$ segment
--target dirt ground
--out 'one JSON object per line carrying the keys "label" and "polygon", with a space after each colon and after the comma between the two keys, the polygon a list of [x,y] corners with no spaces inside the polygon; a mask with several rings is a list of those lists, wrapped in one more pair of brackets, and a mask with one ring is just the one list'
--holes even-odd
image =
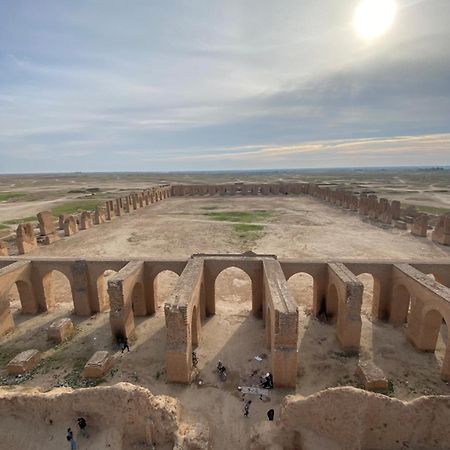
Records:
{"label": "dirt ground", "polygon": [[[155,316],[136,319],[137,340],[131,346],[131,352],[120,353],[112,344],[107,311],[89,318],[74,317],[68,282],[60,274],[55,274],[60,301],[54,311],[36,316],[21,316],[17,292],[10,292],[17,329],[0,340],[0,369],[19,351],[35,347],[44,352],[45,360],[35,373],[20,385],[48,390],[55,386],[77,384],[79,369],[94,351],[107,349],[116,355],[115,367],[105,384],[127,381],[147,387],[155,394],[168,394],[180,399],[183,406],[183,421],[207,423],[211,429],[212,447],[219,449],[248,448],[251,427],[266,420],[267,409],[274,408],[277,417],[281,400],[287,391],[276,390],[262,400],[254,396],[249,418],[243,418],[243,403],[236,386],[256,384],[260,375],[270,368],[270,356],[266,347],[262,321],[251,316],[251,289],[249,277],[239,269],[230,268],[220,274],[216,284],[217,300],[216,315],[203,324],[201,342],[197,350],[201,385],[181,386],[166,383],[164,371],[165,331],[163,304],[178,278],[168,271],[159,275],[159,306]],[[433,260],[450,260],[450,249],[397,229],[385,229],[363,221],[357,215],[322,203],[307,196],[291,197],[272,197],[214,198],[172,198],[62,240],[48,247],[42,247],[29,255],[36,256],[186,258],[195,253],[240,253],[246,251],[275,254],[280,258],[360,259]],[[443,326],[435,354],[417,353],[407,341],[402,327],[398,328],[371,319],[372,276],[363,275],[359,278],[364,282],[363,324],[360,359],[372,358],[385,372],[392,382],[394,396],[407,400],[430,394],[450,394],[450,386],[439,378],[439,370],[445,350],[446,330]],[[300,310],[299,366],[296,393],[306,396],[324,388],[341,385],[358,385],[354,374],[358,358],[344,355],[336,340],[334,326],[320,322],[312,317],[312,279],[306,275],[296,275],[288,281]],[[259,237],[241,235],[233,229],[233,223],[210,220],[209,211],[244,211],[269,210],[273,215],[261,224],[264,228]],[[46,328],[55,318],[70,316],[76,325],[76,334],[72,340],[55,347],[46,340]],[[229,370],[226,383],[220,382],[214,367],[219,358]],[[0,375],[4,383],[9,381],[2,369]],[[253,358],[258,355],[263,359],[259,362]]]}

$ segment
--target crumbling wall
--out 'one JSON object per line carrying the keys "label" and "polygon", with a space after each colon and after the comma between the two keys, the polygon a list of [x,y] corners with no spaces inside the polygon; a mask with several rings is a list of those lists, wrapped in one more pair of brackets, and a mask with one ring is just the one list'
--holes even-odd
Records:
{"label": "crumbling wall", "polygon": [[448,449],[450,440],[450,396],[438,396],[422,397],[410,402],[405,402],[386,396],[348,387],[326,389],[308,397],[296,396],[286,396],[282,404],[280,418],[276,423],[267,422],[253,431],[251,450],[292,450],[296,449],[307,450],[361,450],[365,449],[378,450],[390,449],[439,450]]}

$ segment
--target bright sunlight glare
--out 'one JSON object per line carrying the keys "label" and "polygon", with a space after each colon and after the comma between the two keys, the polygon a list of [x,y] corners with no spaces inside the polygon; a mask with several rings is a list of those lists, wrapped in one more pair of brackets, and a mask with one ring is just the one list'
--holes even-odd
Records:
{"label": "bright sunlight glare", "polygon": [[385,33],[391,26],[394,20],[397,8],[395,0],[363,0],[358,5],[355,11],[353,24],[358,35],[365,39],[370,40],[378,37]]}

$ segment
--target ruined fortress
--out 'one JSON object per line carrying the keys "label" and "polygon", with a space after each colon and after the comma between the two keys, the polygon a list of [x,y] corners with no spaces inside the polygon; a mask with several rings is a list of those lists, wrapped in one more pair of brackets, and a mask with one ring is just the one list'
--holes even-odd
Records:
{"label": "ruined fortress", "polygon": [[[17,286],[23,313],[36,314],[53,309],[58,294],[53,285],[52,272],[59,271],[69,279],[75,315],[86,316],[109,310],[111,339],[115,340],[135,338],[135,317],[152,316],[156,310],[157,275],[167,269],[179,275],[175,290],[163,301],[167,337],[165,353],[166,380],[170,382],[189,384],[192,380],[193,371],[192,350],[201,345],[202,326],[207,317],[215,315],[215,285],[218,275],[230,266],[242,269],[251,279],[252,315],[260,319],[265,331],[267,346],[275,388],[295,389],[299,358],[298,309],[286,281],[297,273],[308,273],[313,279],[313,316],[332,324],[343,353],[357,353],[360,347],[361,333],[361,309],[364,286],[356,276],[365,273],[372,274],[374,281],[372,312],[374,318],[396,326],[407,323],[406,335],[412,347],[422,352],[434,352],[443,320],[450,327],[450,261],[435,263],[419,261],[377,261],[278,259],[276,255],[245,254],[194,254],[188,259],[102,259],[44,258],[27,255],[40,244],[49,245],[59,239],[103,223],[170,197],[256,195],[309,195],[319,200],[347,210],[375,223],[406,229],[409,222],[411,234],[424,238],[429,234],[433,241],[442,245],[450,245],[450,215],[444,215],[437,219],[431,233],[427,233],[431,224],[428,216],[410,210],[403,210],[400,203],[362,193],[358,195],[342,190],[305,183],[279,184],[249,184],[238,183],[218,185],[183,185],[161,186],[108,201],[93,212],[86,211],[77,216],[61,216],[57,225],[49,212],[38,213],[39,231],[30,224],[19,225],[16,236],[17,253],[24,256],[9,256],[7,247],[2,245],[3,255],[0,259],[0,336],[15,328],[7,294],[13,285]],[[446,351],[440,373],[442,380],[450,381],[450,328],[447,333]],[[117,272],[105,283],[104,273],[111,270]],[[287,410],[295,407],[287,403]]]}

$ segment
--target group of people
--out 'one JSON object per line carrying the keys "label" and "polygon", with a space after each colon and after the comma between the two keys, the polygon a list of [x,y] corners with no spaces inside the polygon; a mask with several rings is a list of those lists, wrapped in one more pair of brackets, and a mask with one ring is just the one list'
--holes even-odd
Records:
{"label": "group of people", "polygon": [[[273,381],[273,377],[271,373],[267,371],[260,379],[260,387],[264,389],[273,389],[274,386]],[[220,377],[222,381],[226,381],[226,368],[221,360],[219,360],[216,367]],[[244,404],[244,417],[248,417],[249,415],[250,406],[252,402],[251,400],[247,400]],[[192,364],[195,369],[198,365],[198,356],[194,350],[192,353]],[[274,409],[269,409],[267,412],[267,416],[269,421],[273,421],[274,417]],[[256,370],[254,374],[258,373]]]}
{"label": "group of people", "polygon": [[[86,419],[82,417],[78,417],[77,419],[77,423],[80,430],[81,435],[84,437],[88,438],[89,436],[86,429],[87,425]],[[73,432],[70,427],[69,429],[68,427],[66,438],[70,445],[70,450],[76,450],[77,448],[77,444],[74,437]]]}

